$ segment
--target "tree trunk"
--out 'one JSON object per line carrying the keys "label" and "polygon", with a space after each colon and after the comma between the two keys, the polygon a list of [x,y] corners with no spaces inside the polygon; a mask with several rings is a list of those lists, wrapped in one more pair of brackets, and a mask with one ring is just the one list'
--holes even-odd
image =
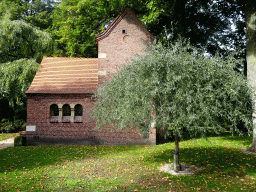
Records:
{"label": "tree trunk", "polygon": [[178,138],[179,140],[178,135],[178,133],[176,133],[175,138],[175,146],[174,161],[174,171],[177,172],[181,170],[180,168],[179,159],[179,143]]}
{"label": "tree trunk", "polygon": [[[255,88],[256,88],[256,7],[255,0],[246,0],[246,4],[245,9],[246,10],[245,15],[246,19],[247,37],[246,57],[247,63],[247,78],[250,84]],[[253,119],[253,140],[252,145],[249,149],[249,150],[254,151],[256,151],[256,120]],[[253,113],[253,117],[256,117],[256,113],[254,111]],[[254,106],[256,103],[256,99],[254,96]]]}

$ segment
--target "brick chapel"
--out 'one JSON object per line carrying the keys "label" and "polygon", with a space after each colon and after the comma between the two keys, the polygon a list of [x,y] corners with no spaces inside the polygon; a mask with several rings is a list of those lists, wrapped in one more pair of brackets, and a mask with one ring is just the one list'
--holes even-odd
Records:
{"label": "brick chapel", "polygon": [[149,33],[145,27],[138,19],[132,10],[127,6],[115,19],[104,32],[96,37],[96,41],[98,45],[98,58],[74,58],[52,57],[44,57],[30,87],[26,92],[27,98],[27,121],[26,134],[27,144],[32,145],[37,141],[44,140],[54,141],[63,140],[92,140],[97,144],[142,145],[140,144],[152,145],[156,144],[156,132],[154,128],[151,128],[148,138],[146,138],[135,128],[131,128],[120,130],[110,126],[106,126],[100,130],[95,129],[96,120],[92,119],[90,115],[95,101],[91,96],[97,91],[97,87],[105,81],[111,79],[111,74],[116,73],[116,66],[120,66],[135,53],[143,52],[148,46],[154,42],[155,37]]}

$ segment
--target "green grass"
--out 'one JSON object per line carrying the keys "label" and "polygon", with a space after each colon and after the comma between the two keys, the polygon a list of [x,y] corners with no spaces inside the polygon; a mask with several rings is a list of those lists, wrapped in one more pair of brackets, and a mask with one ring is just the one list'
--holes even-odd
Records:
{"label": "green grass", "polygon": [[0,150],[0,186],[2,191],[201,191],[256,191],[256,156],[243,153],[239,148],[247,148],[250,144],[253,138],[246,136],[242,137],[221,136],[217,137],[209,137],[209,142],[202,139],[188,140],[180,142],[180,159],[181,163],[195,165],[203,170],[192,176],[173,176],[167,173],[160,172],[158,168],[162,165],[169,162],[173,162],[173,156],[170,152],[174,150],[174,142],[155,146],[36,146],[8,148]]}
{"label": "green grass", "polygon": [[18,136],[20,134],[18,133],[2,133],[4,134],[0,134],[0,141],[11,138],[12,137]]}

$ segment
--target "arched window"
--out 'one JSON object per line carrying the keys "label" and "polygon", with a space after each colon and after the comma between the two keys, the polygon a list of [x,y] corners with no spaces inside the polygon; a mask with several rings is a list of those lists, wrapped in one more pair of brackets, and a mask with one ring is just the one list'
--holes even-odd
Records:
{"label": "arched window", "polygon": [[63,111],[63,116],[71,116],[71,109],[69,105],[67,104],[63,105],[63,109],[62,107]]}
{"label": "arched window", "polygon": [[58,123],[59,109],[57,104],[52,104],[50,107],[50,122],[53,123]]}
{"label": "arched window", "polygon": [[52,104],[50,107],[50,116],[59,116],[59,109],[57,105],[58,104]]}
{"label": "arched window", "polygon": [[82,116],[83,112],[83,110],[82,105],[78,104],[77,104],[74,109],[75,111],[75,116]]}

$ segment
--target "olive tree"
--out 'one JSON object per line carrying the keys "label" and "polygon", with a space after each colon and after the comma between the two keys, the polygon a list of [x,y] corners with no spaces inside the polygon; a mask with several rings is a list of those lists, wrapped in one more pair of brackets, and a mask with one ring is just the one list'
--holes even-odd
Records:
{"label": "olive tree", "polygon": [[206,58],[198,51],[187,43],[179,42],[165,49],[161,44],[155,45],[143,54],[125,64],[113,78],[100,87],[95,95],[97,99],[95,106],[93,115],[97,120],[97,127],[99,128],[107,124],[111,124],[120,129],[132,127],[138,127],[144,133],[149,131],[150,125],[155,120],[156,130],[167,129],[166,135],[171,136],[175,136],[176,150],[174,168],[176,172],[180,170],[178,146],[178,139],[183,136],[184,130],[188,131],[191,137],[201,136],[206,137],[208,133],[220,133],[228,130],[233,134],[236,132],[243,134],[238,128],[238,124],[243,124],[250,134],[252,131],[252,123],[251,119],[253,107],[252,102],[252,92],[245,78],[234,70],[235,66],[238,61],[231,55],[225,59],[218,56],[211,58]]}

